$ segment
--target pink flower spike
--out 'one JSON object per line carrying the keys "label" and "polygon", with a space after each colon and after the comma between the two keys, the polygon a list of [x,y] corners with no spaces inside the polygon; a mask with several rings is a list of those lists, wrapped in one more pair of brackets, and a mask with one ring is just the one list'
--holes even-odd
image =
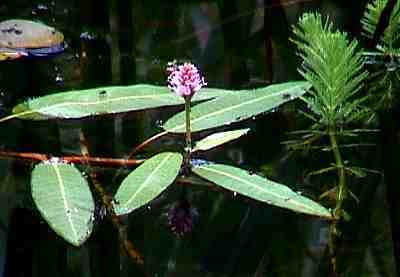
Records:
{"label": "pink flower spike", "polygon": [[207,84],[204,79],[200,74],[196,66],[190,63],[186,63],[179,65],[175,63],[168,63],[167,72],[169,75],[167,81],[168,83],[168,87],[178,95],[184,97],[191,97],[204,86]]}

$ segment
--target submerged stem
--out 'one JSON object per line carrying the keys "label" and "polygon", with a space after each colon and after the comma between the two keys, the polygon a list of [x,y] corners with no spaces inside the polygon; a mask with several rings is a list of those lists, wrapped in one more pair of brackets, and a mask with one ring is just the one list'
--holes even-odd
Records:
{"label": "submerged stem", "polygon": [[[103,188],[97,177],[96,171],[89,171],[89,175],[91,179],[91,183],[96,191],[99,195],[103,205],[107,210],[107,212],[110,217],[112,223],[118,231],[119,239],[124,248],[126,252],[132,260],[138,263],[143,269],[144,261],[143,257],[139,251],[135,248],[133,244],[128,238],[127,233],[127,229],[125,225],[120,216],[118,216],[115,212],[111,197],[109,195]],[[80,136],[80,144],[82,156],[86,159],[90,157],[89,154],[89,147],[84,135],[81,131]]]}
{"label": "submerged stem", "polygon": [[152,142],[161,137],[167,134],[168,132],[169,131],[164,131],[159,133],[158,133],[151,137],[146,140],[139,145],[135,147],[132,151],[128,156],[128,158],[132,157],[135,154],[141,150]]}
{"label": "submerged stem", "polygon": [[330,127],[328,131],[332,150],[334,155],[336,167],[338,168],[338,185],[337,193],[336,197],[337,197],[336,205],[334,213],[335,217],[338,219],[340,218],[342,206],[344,201],[347,197],[347,188],[345,174],[345,170],[344,165],[339,148],[337,141],[335,127]]}
{"label": "submerged stem", "polygon": [[336,205],[333,213],[334,217],[334,221],[332,221],[329,232],[329,250],[332,268],[334,276],[338,276],[337,267],[337,247],[336,242],[339,234],[338,227],[338,222],[341,218],[343,214],[343,210],[342,208],[344,200],[347,198],[347,189],[345,171],[343,160],[340,151],[337,141],[336,132],[336,126],[329,126],[328,131],[331,147],[334,155],[336,167],[337,167],[338,181],[336,193]]}

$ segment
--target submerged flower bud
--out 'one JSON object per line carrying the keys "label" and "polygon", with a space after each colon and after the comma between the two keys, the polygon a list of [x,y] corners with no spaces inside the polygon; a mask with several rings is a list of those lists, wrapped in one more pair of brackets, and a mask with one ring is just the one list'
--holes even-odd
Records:
{"label": "submerged flower bud", "polygon": [[204,79],[199,72],[195,65],[189,63],[185,63],[178,65],[175,63],[168,63],[167,72],[169,74],[167,82],[168,82],[168,87],[178,95],[184,97],[191,97],[200,89],[207,84]]}
{"label": "submerged flower bud", "polygon": [[196,209],[191,206],[190,202],[186,198],[178,201],[168,210],[167,215],[168,225],[173,233],[179,236],[182,236],[186,234],[191,232],[196,221],[198,217],[198,213]]}

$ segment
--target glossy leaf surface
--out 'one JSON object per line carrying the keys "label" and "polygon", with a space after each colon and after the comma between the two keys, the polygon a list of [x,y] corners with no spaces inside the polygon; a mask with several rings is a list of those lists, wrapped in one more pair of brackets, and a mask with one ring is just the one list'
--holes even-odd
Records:
{"label": "glossy leaf surface", "polygon": [[[170,106],[184,104],[183,98],[178,96],[172,92],[165,86],[156,86],[152,85],[138,84],[139,85],[125,86],[103,87],[89,89],[55,93],[29,100],[14,107],[12,115],[1,119],[0,122],[13,118],[29,119],[34,120],[42,120],[52,118],[58,118],[73,119],[91,116],[110,114]],[[193,101],[205,100],[231,93],[231,91],[219,89],[208,88],[201,91],[204,92],[194,96]]]}
{"label": "glossy leaf surface", "polygon": [[316,202],[301,195],[295,192],[286,186],[269,180],[256,174],[252,174],[242,169],[227,165],[210,163],[205,163],[205,164],[194,167],[193,171],[200,176],[226,189],[266,203],[275,206],[292,210],[298,212],[327,218],[331,218],[331,213],[324,207]]}
{"label": "glossy leaf surface", "polygon": [[242,129],[223,132],[215,133],[204,138],[195,144],[195,147],[193,148],[193,152],[198,151],[205,151],[236,139],[246,134],[250,129],[248,128],[246,129]]}
{"label": "glossy leaf surface", "polygon": [[[208,102],[199,104],[193,107],[191,113],[191,128],[193,132],[221,126],[247,119],[273,109],[284,103],[300,96],[310,87],[309,83],[301,81],[271,85],[267,87],[251,90],[242,90],[223,97],[220,97]],[[169,119],[162,127],[170,133],[180,133],[185,132],[185,112],[181,112]],[[200,90],[198,94],[203,93]]]}
{"label": "glossy leaf surface", "polygon": [[124,179],[115,196],[114,208],[117,215],[121,215],[126,214],[144,205],[154,199],[174,181],[179,172],[183,158],[180,153],[165,152],[156,155],[146,161],[132,172]]}
{"label": "glossy leaf surface", "polygon": [[47,161],[36,165],[32,172],[31,180],[32,196],[35,203],[42,216],[56,233],[73,245],[78,246],[85,242],[92,232],[94,212],[94,203],[90,189],[86,180],[78,170],[72,165],[64,163]]}

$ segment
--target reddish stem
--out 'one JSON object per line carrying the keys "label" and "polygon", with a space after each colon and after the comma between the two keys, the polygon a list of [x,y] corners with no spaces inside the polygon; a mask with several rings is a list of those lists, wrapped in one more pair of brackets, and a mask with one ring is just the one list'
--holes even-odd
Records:
{"label": "reddish stem", "polygon": [[141,149],[145,147],[152,142],[160,137],[161,137],[167,134],[168,133],[167,131],[163,131],[163,132],[157,134],[151,137],[143,142],[139,145],[135,147],[129,155],[128,157],[130,157],[141,150]]}
{"label": "reddish stem", "polygon": [[[63,161],[72,163],[83,164],[88,163],[92,165],[117,166],[132,166],[137,165],[143,162],[143,159],[121,159],[97,157],[72,156],[71,156],[63,156],[59,158]],[[0,158],[12,158],[34,160],[39,161],[43,161],[48,160],[52,158],[57,158],[50,155],[37,153],[27,152],[0,151]]]}

